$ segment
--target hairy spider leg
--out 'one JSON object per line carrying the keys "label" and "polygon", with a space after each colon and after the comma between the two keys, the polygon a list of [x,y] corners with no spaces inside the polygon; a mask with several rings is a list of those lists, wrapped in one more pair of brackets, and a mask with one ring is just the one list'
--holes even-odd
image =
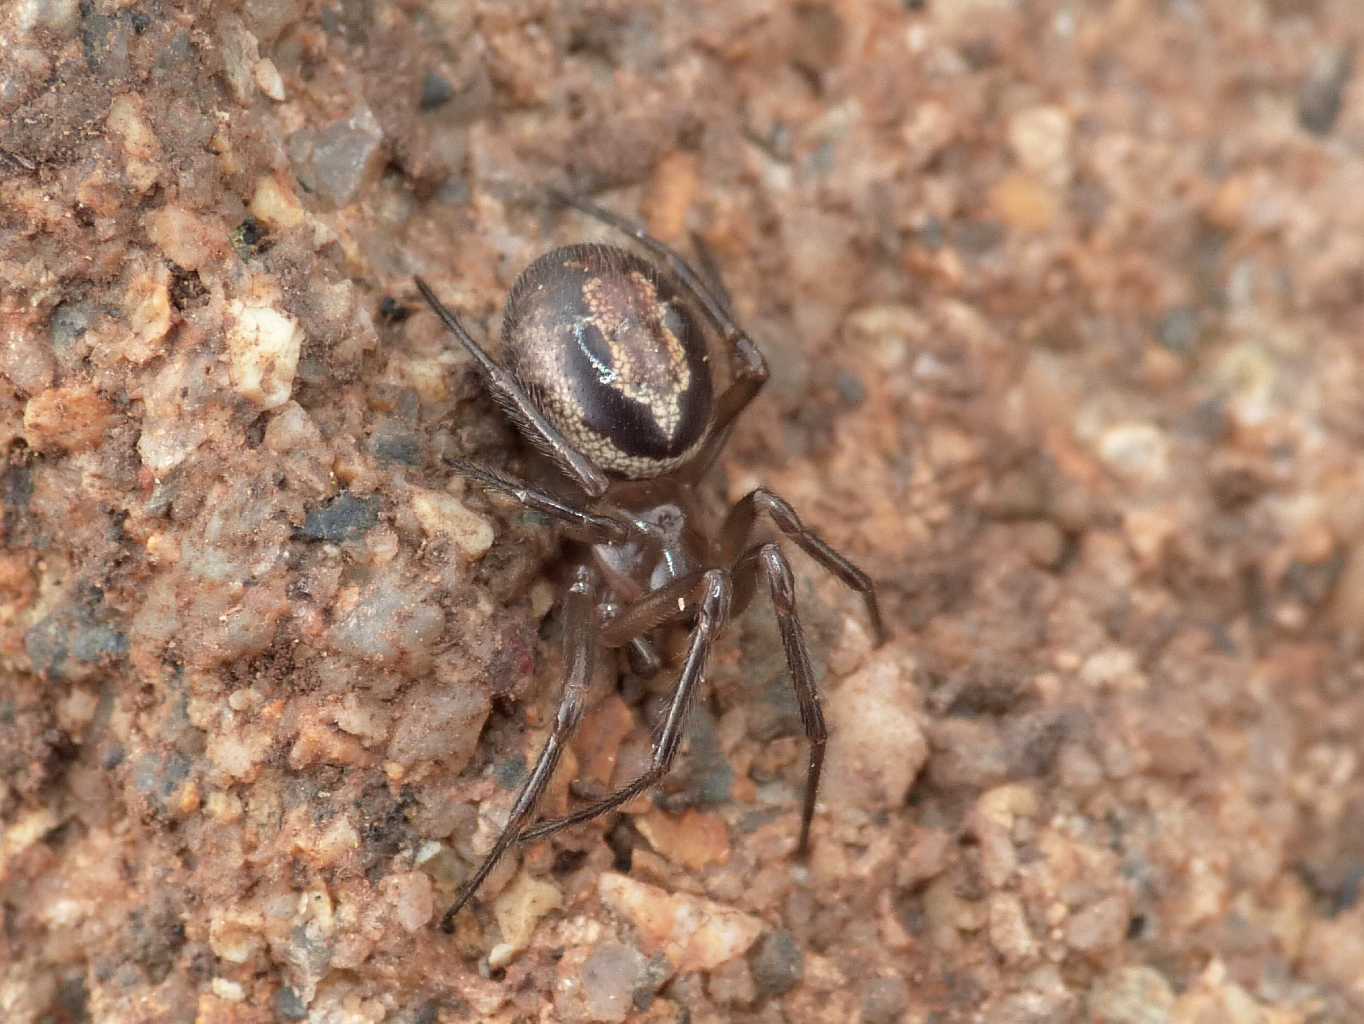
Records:
{"label": "hairy spider leg", "polygon": [[579,568],[565,604],[564,656],[567,667],[564,689],[553,730],[515,802],[506,823],[492,850],[465,884],[442,920],[442,928],[447,932],[453,931],[453,921],[513,842],[528,841],[517,833],[532,814],[579,722],[597,648],[622,646],[630,640],[626,633],[633,628],[653,628],[681,618],[696,606],[690,595],[703,585],[708,596],[714,584],[701,572],[692,573],[643,596],[640,600],[624,606],[617,615],[602,621],[594,601],[583,602],[597,591],[596,572],[585,566]]}
{"label": "hairy spider leg", "polygon": [[606,473],[590,459],[575,448],[538,408],[512,373],[500,365],[472,338],[454,313],[442,304],[424,280],[418,277],[413,280],[423,297],[445,326],[461,343],[478,365],[494,398],[506,408],[525,436],[548,455],[593,499],[604,494],[610,484]]}
{"label": "hairy spider leg", "polygon": [[621,607],[602,627],[601,640],[605,647],[619,647],[662,626],[682,618],[695,607],[693,597],[704,576],[703,570],[696,570],[681,576],[645,594],[635,601]]}
{"label": "hairy spider leg", "polygon": [[751,548],[737,563],[734,570],[736,591],[753,589],[753,578],[760,573],[766,577],[803,726],[809,745],[809,757],[803,802],[798,854],[803,855],[807,853],[828,736],[806,642],[797,611],[793,574],[785,555],[776,543],[769,542]]}
{"label": "hairy spider leg", "polygon": [[625,541],[632,533],[632,525],[626,521],[577,507],[543,490],[468,460],[453,458],[446,460],[446,464],[455,472],[472,480],[484,487],[510,496],[525,508],[548,516],[563,524],[571,537],[590,543],[605,543]]}
{"label": "hairy spider leg", "polygon": [[475,872],[467,881],[441,920],[441,928],[448,933],[453,932],[455,918],[515,840],[537,805],[580,721],[592,676],[597,649],[596,574],[589,566],[580,566],[565,600],[564,650],[565,678],[561,700],[550,734],[533,768],[511,808],[506,824],[493,847]]}
{"label": "hairy spider leg", "polygon": [[702,578],[703,594],[683,665],[664,723],[655,744],[650,767],[634,780],[603,799],[560,818],[542,822],[523,831],[518,840],[523,843],[538,840],[611,811],[648,789],[670,770],[683,738],[685,725],[697,690],[704,676],[708,659],[716,639],[728,620],[731,595],[731,577],[728,569],[707,570]]}
{"label": "hairy spider leg", "polygon": [[874,646],[881,646],[886,636],[874,583],[864,572],[805,526],[790,504],[767,488],[757,488],[736,503],[729,512],[721,530],[720,552],[728,559],[736,557],[750,538],[757,515],[766,514],[781,533],[788,537],[824,568],[863,598],[872,628]]}

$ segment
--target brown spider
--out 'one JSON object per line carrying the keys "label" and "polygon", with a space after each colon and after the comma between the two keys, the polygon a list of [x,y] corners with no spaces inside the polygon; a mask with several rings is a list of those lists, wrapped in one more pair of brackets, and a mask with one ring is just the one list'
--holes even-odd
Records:
{"label": "brown spider", "polygon": [[[665,275],[643,258],[613,246],[582,244],[559,248],[535,260],[511,289],[502,324],[508,369],[495,362],[419,277],[414,282],[424,298],[477,363],[487,386],[524,436],[582,490],[586,500],[569,501],[464,460],[452,461],[453,470],[561,523],[568,536],[587,545],[564,602],[565,682],[554,726],[494,846],[442,918],[442,929],[452,932],[455,917],[512,843],[533,841],[609,812],[649,788],[670,770],[712,646],[729,618],[749,605],[760,573],[767,580],[810,750],[798,852],[806,852],[827,735],[795,600],[792,569],[777,542],[751,540],[759,513],[864,599],[878,645],[885,637],[873,584],[865,574],[805,527],[789,504],[768,490],[757,488],[731,508],[716,532],[703,530],[694,489],[723,447],[739,414],[757,394],[769,374],[762,354],[734,320],[719,286],[706,283],[677,252],[633,224],[585,200],[556,194],[555,198],[627,234],[669,269]],[[693,621],[679,679],[646,771],[626,786],[561,818],[530,824],[536,806],[581,718],[597,648],[629,647],[651,669],[660,665],[649,635],[666,624]],[[715,330],[730,355],[731,383],[715,397],[705,329]]]}

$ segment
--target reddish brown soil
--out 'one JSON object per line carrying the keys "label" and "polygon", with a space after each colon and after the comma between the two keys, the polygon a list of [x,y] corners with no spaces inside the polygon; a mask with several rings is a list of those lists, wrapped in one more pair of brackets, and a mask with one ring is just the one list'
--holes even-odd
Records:
{"label": "reddish brown soil", "polygon": [[[0,1020],[8,1022],[383,1022],[494,1021],[1320,1024],[1364,1020],[1364,670],[1364,349],[1364,88],[1351,72],[1364,14],[1356,0],[922,0],[279,2],[16,0],[0,16]],[[723,639],[676,775],[656,795],[505,861],[450,937],[434,921],[491,842],[554,713],[559,675],[560,547],[549,525],[452,478],[443,460],[460,454],[520,472],[529,455],[414,293],[420,272],[495,350],[499,309],[520,269],[552,245],[605,233],[544,203],[545,185],[589,193],[687,251],[704,241],[774,372],[712,484],[716,502],[766,482],[877,578],[893,638],[872,650],[858,601],[798,554],[798,594],[834,733],[811,858],[794,859],[805,751],[775,626],[762,600]],[[546,801],[551,812],[639,767],[668,674],[646,685],[607,660],[586,729]]]}

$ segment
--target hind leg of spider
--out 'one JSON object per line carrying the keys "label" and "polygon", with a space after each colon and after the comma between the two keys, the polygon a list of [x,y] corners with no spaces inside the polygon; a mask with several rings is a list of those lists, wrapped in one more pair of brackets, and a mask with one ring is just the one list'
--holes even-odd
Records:
{"label": "hind leg of spider", "polygon": [[764,488],[757,488],[735,504],[728,514],[721,530],[720,549],[726,560],[732,560],[738,556],[751,536],[756,519],[760,513],[766,514],[781,533],[788,537],[823,567],[847,586],[862,596],[871,625],[874,645],[881,646],[886,636],[874,583],[864,572],[805,526],[791,505],[779,496]]}
{"label": "hind leg of spider", "polygon": [[736,591],[752,592],[755,575],[760,573],[766,577],[803,726],[809,745],[809,757],[803,802],[798,855],[808,853],[810,832],[822,770],[828,734],[802,627],[797,613],[793,573],[784,554],[776,543],[766,543],[750,549],[737,563],[734,570]]}
{"label": "hind leg of spider", "polygon": [[488,389],[504,406],[527,439],[539,443],[567,475],[572,479],[593,499],[604,494],[609,484],[608,476],[596,463],[575,448],[562,432],[549,421],[514,375],[496,362],[468,332],[456,315],[441,302],[423,278],[415,277],[414,282],[422,296],[450,333],[454,335],[478,366]]}
{"label": "hind leg of spider", "polygon": [[728,570],[708,570],[701,581],[704,591],[680,676],[665,720],[654,747],[651,766],[634,780],[615,792],[600,800],[560,818],[542,822],[522,832],[518,840],[524,843],[544,838],[568,827],[588,821],[623,805],[658,782],[671,768],[684,735],[686,722],[697,690],[704,676],[709,655],[716,639],[728,620],[731,595],[731,578]]}
{"label": "hind leg of spider", "polygon": [[707,316],[727,338],[743,334],[729,314],[725,304],[702,275],[697,273],[683,256],[664,242],[649,233],[644,227],[593,202],[577,195],[551,189],[548,194],[554,201],[574,208],[632,238],[656,257],[663,261],[674,275],[697,299]]}
{"label": "hind leg of spider", "polygon": [[453,931],[455,918],[516,839],[524,825],[530,818],[582,716],[584,702],[592,676],[597,646],[597,626],[595,602],[596,580],[594,570],[580,566],[565,601],[564,658],[566,667],[563,694],[550,735],[509,813],[507,822],[493,847],[475,872],[466,882],[441,920],[441,928],[448,933]]}

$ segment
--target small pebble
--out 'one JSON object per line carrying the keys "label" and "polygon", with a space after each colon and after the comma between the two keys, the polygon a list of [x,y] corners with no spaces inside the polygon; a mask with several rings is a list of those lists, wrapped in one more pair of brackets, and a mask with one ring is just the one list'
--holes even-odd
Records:
{"label": "small pebble", "polygon": [[[1211,1021],[1217,1024],[1263,1024],[1268,1020],[1276,1020],[1266,1014],[1264,1007],[1240,985],[1226,977],[1226,966],[1216,958],[1210,963],[1194,986],[1179,997],[1168,1018],[1177,1024],[1204,1024]],[[1295,1024],[1302,1017],[1289,1017],[1289,1021]]]}
{"label": "small pebble", "polygon": [[[307,220],[307,213],[291,187],[275,175],[267,175],[258,179],[251,203],[251,212],[260,223],[276,230],[286,230],[302,224]],[[238,230],[239,235],[238,244],[253,253],[258,249],[262,237],[259,225],[248,219]]]}
{"label": "small pebble", "polygon": [[220,220],[199,215],[179,205],[169,204],[149,213],[144,220],[148,237],[173,263],[186,270],[208,269],[223,258],[228,248],[227,231]]}
{"label": "small pebble", "polygon": [[431,881],[428,875],[420,871],[411,871],[387,876],[380,885],[380,895],[389,901],[393,915],[401,927],[409,933],[414,933],[424,928],[432,919],[434,911],[434,896]]}
{"label": "small pebble", "polygon": [[276,408],[289,400],[305,334],[297,320],[277,307],[277,293],[266,285],[255,289],[245,298],[233,300],[228,306],[227,327],[227,347],[230,360],[229,375],[233,387],[239,395],[263,409]]}
{"label": "small pebble", "polygon": [[17,389],[35,395],[52,384],[56,368],[51,351],[38,332],[17,323],[10,325],[0,322],[0,371]]}
{"label": "small pebble", "polygon": [[1063,108],[1055,106],[1038,106],[1019,111],[1010,118],[1008,126],[1009,143],[1020,163],[1028,171],[1055,187],[1064,186],[1072,175],[1070,156],[1072,128],[1070,116]]}
{"label": "small pebble", "polygon": [[756,987],[748,963],[742,958],[737,958],[713,969],[707,977],[707,992],[713,1001],[723,1006],[743,1006],[753,1003],[756,997]]}
{"label": "small pebble", "polygon": [[151,125],[145,117],[143,99],[131,93],[114,97],[105,125],[111,134],[121,140],[124,159],[125,174],[129,184],[139,193],[146,193],[157,182],[163,157],[160,143]]}
{"label": "small pebble", "polygon": [[275,1011],[281,1019],[291,1021],[299,1021],[306,1020],[308,1016],[308,1009],[293,989],[285,985],[277,991],[273,1001]]}
{"label": "small pebble", "polygon": [[1343,96],[1353,71],[1354,56],[1352,48],[1346,46],[1318,56],[1313,63],[1301,88],[1298,99],[1298,120],[1303,129],[1317,136],[1327,136],[1336,125],[1343,105]]}
{"label": "small pebble", "polygon": [[413,510],[425,533],[430,536],[451,541],[466,559],[475,560],[482,557],[490,549],[495,538],[493,526],[485,517],[468,509],[459,498],[447,492],[414,488],[412,500]]}
{"label": "small pebble", "polygon": [[425,586],[415,580],[406,564],[395,561],[385,566],[364,589],[354,607],[334,622],[327,635],[327,643],[337,652],[377,663],[422,672],[429,665],[435,642],[445,624],[444,612],[432,602]]}
{"label": "small pebble", "polygon": [[1066,943],[1078,952],[1089,954],[1097,954],[1113,949],[1121,943],[1126,934],[1130,917],[1127,902],[1122,896],[1114,895],[1100,900],[1071,915],[1065,926]]}
{"label": "small pebble", "polygon": [[95,317],[95,313],[92,307],[85,303],[68,300],[61,303],[54,309],[50,321],[50,331],[53,348],[58,350],[67,348],[86,333]]}
{"label": "small pebble", "polygon": [[211,988],[214,994],[225,1001],[237,1003],[242,1001],[245,997],[245,992],[241,984],[221,977],[214,977],[211,983]]}
{"label": "small pebble", "polygon": [[503,966],[528,946],[540,919],[563,904],[562,896],[558,888],[549,881],[535,877],[523,869],[509,885],[499,893],[494,903],[494,914],[503,937],[503,944],[495,951],[499,954],[497,964],[490,955],[490,966]]}
{"label": "small pebble", "polygon": [[309,514],[298,534],[305,540],[335,543],[340,543],[362,536],[376,525],[381,505],[381,499],[375,495],[358,497],[347,491],[342,491],[337,496]]}
{"label": "small pebble", "polygon": [[285,88],[279,72],[274,63],[267,57],[256,62],[253,66],[253,78],[261,92],[269,98],[277,102],[283,102],[286,98]]}
{"label": "small pebble", "polygon": [[920,720],[921,699],[913,677],[913,664],[903,650],[896,649],[878,658],[834,689],[823,702],[830,731],[840,737],[838,743],[830,743],[820,797],[829,807],[850,806],[876,811],[900,807],[928,757],[928,745]]}
{"label": "small pebble", "polygon": [[382,147],[384,136],[378,121],[368,106],[360,105],[347,116],[319,130],[303,129],[289,137],[287,148],[299,181],[311,193],[333,206],[344,206],[356,200],[365,186],[381,169],[383,160]]}
{"label": "small pebble", "polygon": [[446,78],[435,72],[428,71],[423,80],[419,102],[419,109],[426,111],[434,110],[448,103],[455,95],[455,89]]}
{"label": "small pebble", "polygon": [[255,94],[254,69],[259,60],[259,42],[235,13],[229,13],[220,18],[218,35],[219,49],[222,55],[224,77],[234,98],[242,105],[249,105]]}
{"label": "small pebble", "polygon": [[1197,312],[1193,309],[1186,307],[1180,307],[1171,310],[1162,316],[1157,327],[1157,338],[1166,349],[1180,356],[1189,356],[1195,352],[1201,333],[1201,326]]}
{"label": "small pebble", "polygon": [[879,976],[869,979],[862,988],[861,1024],[895,1024],[900,1021],[905,1010],[909,1005],[910,998],[909,987],[900,974]]}
{"label": "small pebble", "polygon": [[784,930],[768,931],[749,957],[757,998],[764,999],[783,995],[799,985],[804,972],[804,955],[799,943],[790,932]]}
{"label": "small pebble", "polygon": [[635,926],[647,951],[662,953],[679,973],[708,970],[746,952],[764,930],[758,918],[730,907],[687,894],[672,894],[654,886],[642,884],[621,874],[607,873],[600,877],[598,885],[603,901]]}
{"label": "small pebble", "polygon": [[988,933],[991,943],[1002,958],[1009,963],[1021,963],[1036,955],[1037,945],[1027,921],[1022,902],[1016,894],[1004,892],[995,894],[990,899],[988,913]]}
{"label": "small pebble", "polygon": [[607,941],[596,946],[582,967],[582,988],[589,1019],[595,1021],[624,1021],[633,1008],[634,995],[643,979],[647,964],[645,958],[634,948],[621,943]]}
{"label": "small pebble", "polygon": [[[1024,174],[1015,173],[1006,176],[990,189],[987,195],[990,210],[1009,228],[1026,232],[1038,232],[1047,230],[1055,223],[1061,211],[1058,197],[1048,186]],[[971,249],[980,250],[981,246],[972,244]]]}
{"label": "small pebble", "polygon": [[[483,687],[469,685],[453,686],[432,682],[419,684],[405,695],[388,750],[390,759],[402,765],[411,765],[421,761],[440,761],[442,770],[454,773],[461,771],[471,758],[491,706],[489,696]],[[436,636],[438,629],[429,635]]]}
{"label": "small pebble", "polygon": [[164,339],[170,329],[172,321],[172,308],[169,273],[164,265],[156,265],[134,274],[123,299],[123,312],[130,331],[122,340],[119,353],[130,363],[142,365],[164,351]]}
{"label": "small pebble", "polygon": [[[307,412],[291,400],[279,408],[272,416],[266,426],[263,442],[267,449],[281,454],[298,449],[321,445],[322,440],[320,432]],[[314,521],[311,532],[316,533],[322,524]],[[326,539],[320,536],[312,536],[307,539]],[[305,531],[310,529],[305,521]],[[377,515],[377,503],[375,509]]]}
{"label": "small pebble", "polygon": [[112,406],[93,389],[81,385],[49,389],[37,394],[26,403],[23,416],[24,433],[29,445],[38,451],[63,450],[69,452],[79,452],[98,446],[104,439],[106,432],[114,422],[115,412]]}
{"label": "small pebble", "polygon": [[1120,423],[1106,431],[1098,441],[1098,454],[1113,471],[1132,482],[1150,486],[1168,478],[1170,466],[1169,442],[1164,432],[1153,424],[1138,422]]}
{"label": "small pebble", "polygon": [[728,830],[723,820],[715,814],[689,808],[678,817],[655,809],[636,818],[636,826],[656,851],[669,860],[691,870],[697,870],[727,861],[730,853]]}
{"label": "small pebble", "polygon": [[1103,1024],[1170,1024],[1175,998],[1170,984],[1158,970],[1149,966],[1133,965],[1115,969],[1100,977],[1090,990],[1087,999],[1088,1013]]}

